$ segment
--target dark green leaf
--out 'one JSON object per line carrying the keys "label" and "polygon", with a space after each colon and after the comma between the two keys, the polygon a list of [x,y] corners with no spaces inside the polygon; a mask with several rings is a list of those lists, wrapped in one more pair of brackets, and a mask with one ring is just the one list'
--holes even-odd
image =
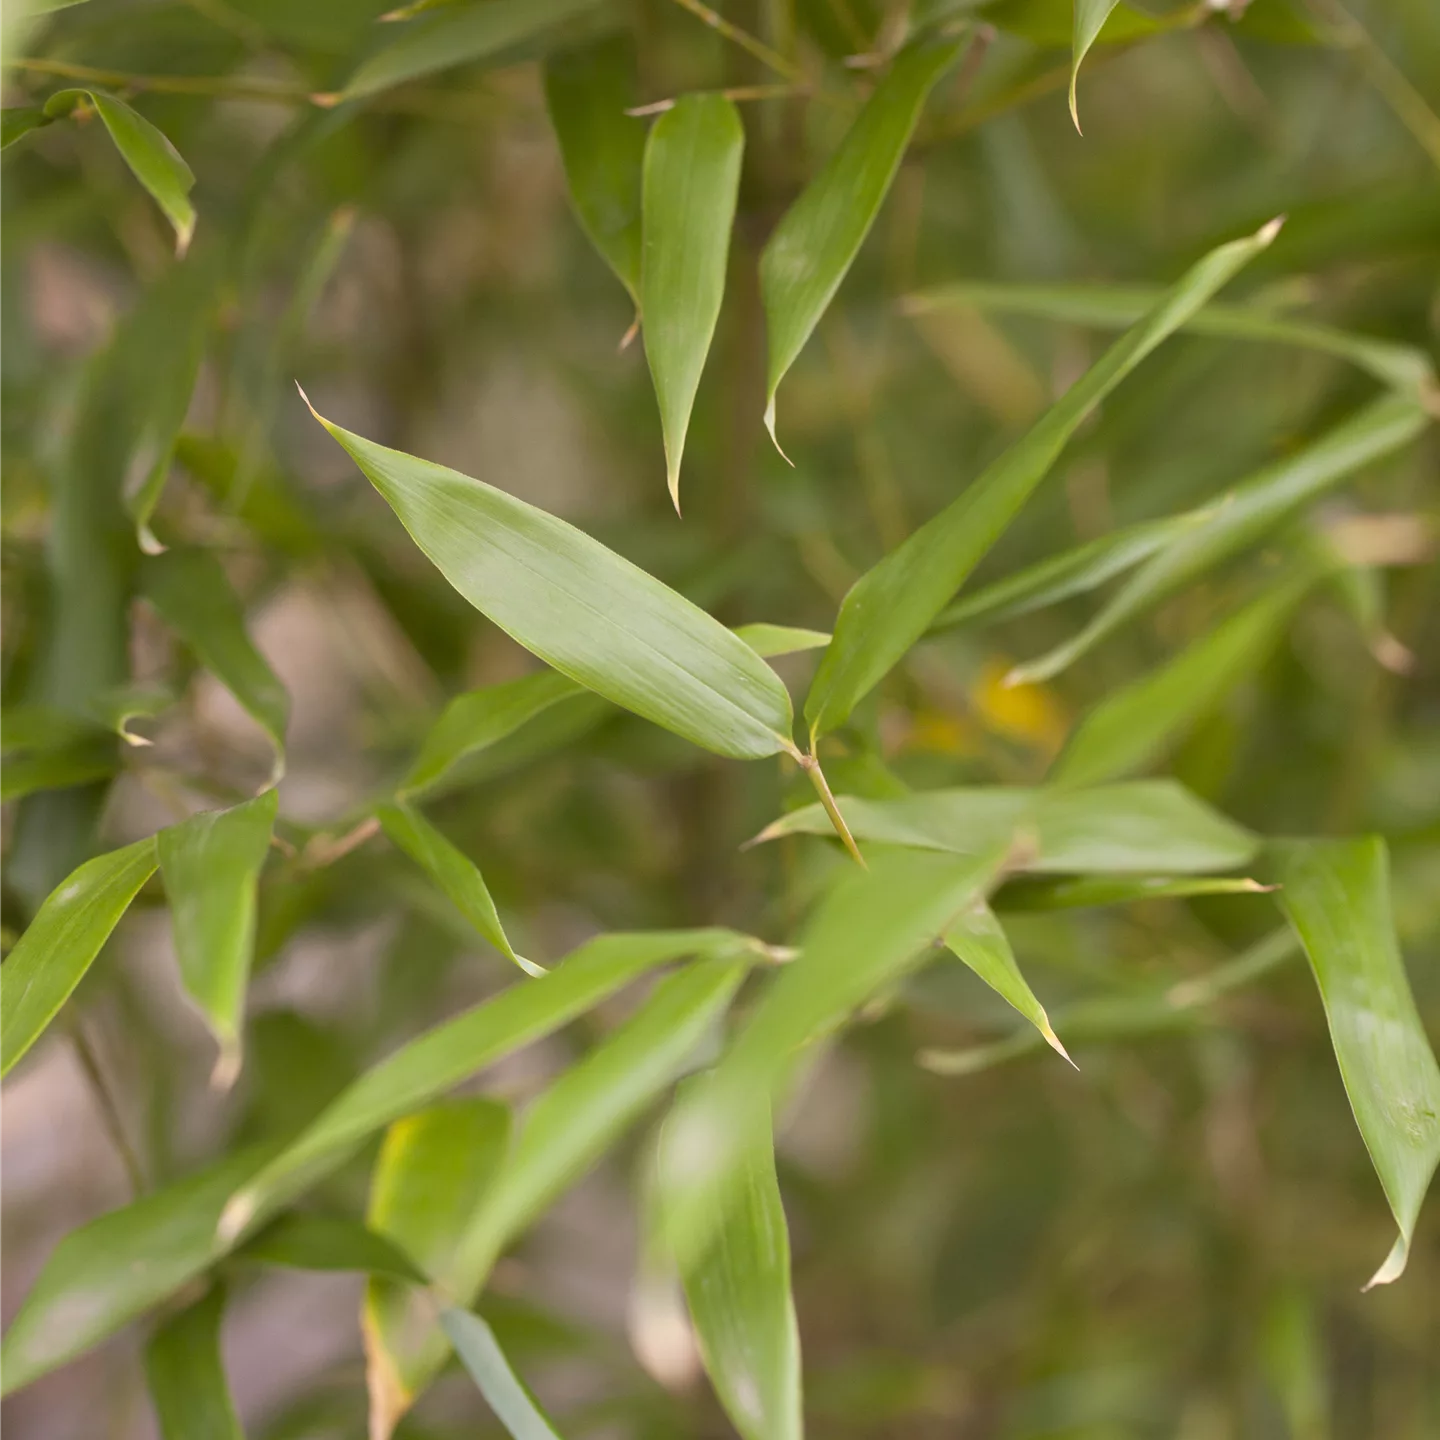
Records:
{"label": "dark green leaf", "polygon": [[214,1285],[201,1300],[163,1321],[152,1337],[145,1351],[145,1368],[149,1389],[163,1440],[245,1440],[231,1397],[222,1361],[220,1339],[226,1296],[223,1286]]}
{"label": "dark green leaf", "polygon": [[532,1395],[515,1374],[501,1350],[489,1325],[471,1312],[449,1307],[440,1313],[441,1323],[457,1354],[494,1413],[514,1440],[559,1440],[557,1433]]}
{"label": "dark green leaf", "polygon": [[6,149],[32,131],[50,123],[50,119],[41,106],[13,106],[0,110],[0,150]]}
{"label": "dark green leaf", "polygon": [[290,1212],[276,1220],[238,1250],[233,1258],[236,1262],[260,1264],[310,1271],[362,1273],[417,1285],[426,1284],[426,1274],[389,1236],[349,1218]]}

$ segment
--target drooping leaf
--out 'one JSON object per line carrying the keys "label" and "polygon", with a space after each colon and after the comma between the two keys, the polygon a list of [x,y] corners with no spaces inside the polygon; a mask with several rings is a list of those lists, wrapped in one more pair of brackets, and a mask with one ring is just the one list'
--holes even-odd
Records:
{"label": "drooping leaf", "polygon": [[51,123],[51,117],[47,116],[42,106],[9,106],[0,111],[0,150],[6,149],[32,131]]}
{"label": "drooping leaf", "polygon": [[102,692],[91,701],[88,712],[97,722],[132,746],[146,746],[151,742],[129,730],[133,720],[153,718],[175,703],[176,695],[165,686],[140,684],[119,686]]}
{"label": "drooping leaf", "polygon": [[1125,333],[1017,443],[993,462],[959,497],[857,581],[843,601],[832,641],[823,658],[804,709],[814,736],[834,729],[921,635],[1009,524],[1058,457],[1065,443],[1105,396],[1166,337],[1180,326],[1249,260],[1268,245],[1279,228],[1274,221],[1253,236],[1218,247],[1193,266],[1141,322]]}
{"label": "drooping leaf", "polygon": [[1119,0],[1074,0],[1071,73],[1069,87],[1069,109],[1077,131],[1081,129],[1078,114],[1076,88],[1080,66],[1084,57],[1094,42]]}
{"label": "drooping leaf", "polygon": [[196,221],[195,209],[188,198],[196,177],[165,135],[131,107],[107,92],[91,89],[69,89],[51,95],[44,106],[46,117],[55,118],[71,113],[78,103],[88,102],[100,118],[124,161],[162,210],[175,232],[177,254],[183,256],[191,243]]}
{"label": "drooping leaf", "polygon": [[1398,394],[1378,399],[1293,455],[1267,466],[1212,505],[1205,520],[1186,529],[1142,566],[1080,632],[1042,657],[1014,669],[1011,683],[1029,683],[1052,678],[1120,627],[1168,595],[1259,540],[1302,507],[1357,470],[1396,451],[1416,437],[1428,423],[1427,413],[1417,401]]}
{"label": "drooping leaf", "polygon": [[278,1218],[239,1249],[232,1258],[237,1263],[261,1264],[308,1271],[363,1273],[413,1285],[426,1283],[426,1274],[407,1253],[382,1232],[346,1217],[292,1212]]}
{"label": "drooping leaf", "polygon": [[147,559],[142,570],[142,591],[176,633],[264,730],[276,751],[272,780],[283,774],[285,734],[289,713],[289,695],[246,633],[243,610],[218,559],[209,551],[175,548]]}
{"label": "drooping leaf", "polygon": [[509,959],[528,975],[539,976],[545,974],[545,968],[526,959],[515,952],[504,930],[481,872],[471,860],[412,807],[398,803],[378,807],[375,812],[387,837],[399,848],[426,871],[469,922]]}
{"label": "drooping leaf", "polygon": [[1320,991],[1339,1068],[1359,1128],[1400,1231],[1394,1246],[1366,1287],[1395,1281],[1404,1271],[1419,1210],[1440,1157],[1440,1070],[1418,1014],[1399,948],[1391,907],[1388,851],[1383,839],[1372,836],[1352,839],[1291,841],[1275,845],[1279,903],[1304,947]]}
{"label": "drooping leaf", "polygon": [[1270,888],[1251,878],[1222,877],[1178,878],[1166,876],[1117,877],[1107,876],[1040,878],[1023,877],[1010,882],[995,898],[995,909],[1006,912],[1029,912],[1112,906],[1162,898],[1183,898],[1224,894],[1266,893]]}
{"label": "drooping leaf", "polygon": [[965,46],[965,40],[929,38],[913,42],[899,54],[834,153],[786,213],[764,248],[760,265],[760,284],[768,331],[768,366],[765,421],[774,439],[776,389],[809,338],[848,271],[885,198],[930,91]]}
{"label": "drooping leaf", "polygon": [[569,524],[475,479],[370,442],[321,419],[394,509],[419,546],[460,594],[522,645],[583,686],[705,748],[736,758],[758,758],[791,748],[791,701],[781,681],[749,646],[680,595]]}
{"label": "drooping leaf", "polygon": [[587,236],[639,306],[641,279],[641,184],[647,132],[644,122],[624,112],[635,103],[635,49],[628,37],[614,36],[548,57],[544,73],[547,108],[560,149],[572,204]]}
{"label": "drooping leaf", "polygon": [[79,983],[136,894],[157,867],[156,843],[153,836],[83,863],[45,901],[0,969],[0,1074],[8,1073],[35,1042]]}
{"label": "drooping leaf", "polygon": [[[373,1171],[367,1216],[370,1227],[404,1249],[427,1275],[443,1277],[451,1270],[456,1244],[504,1160],[510,1140],[510,1114],[504,1105],[484,1098],[467,1098],[438,1105],[395,1122],[388,1129]],[[444,1339],[435,1333],[433,1301],[404,1285],[377,1277],[369,1282],[362,1310],[371,1412],[370,1433],[374,1440],[389,1436],[424,1381],[445,1355]]]}
{"label": "drooping leaf", "polygon": [[221,1354],[220,1335],[226,1300],[224,1287],[214,1284],[200,1300],[161,1323],[145,1349],[145,1368],[149,1390],[163,1440],[245,1440],[230,1394]]}
{"label": "drooping leaf", "polygon": [[241,1061],[241,1033],[246,995],[255,942],[258,876],[268,853],[278,804],[277,792],[272,789],[230,810],[202,812],[161,832],[157,838],[158,859],[170,907],[174,941],[182,982],[220,1045],[211,1083],[228,1087],[238,1073]]}
{"label": "drooping leaf", "polygon": [[692,407],[720,311],[745,138],[737,108],[717,93],[684,95],[654,123],[645,145],[642,188],[643,244],[640,297],[645,351],[659,405],[670,494],[678,513],[680,468]]}
{"label": "drooping leaf", "polygon": [[561,1440],[537,1402],[511,1367],[487,1322],[469,1311],[451,1307],[441,1312],[440,1320],[446,1335],[489,1406],[513,1440]]}

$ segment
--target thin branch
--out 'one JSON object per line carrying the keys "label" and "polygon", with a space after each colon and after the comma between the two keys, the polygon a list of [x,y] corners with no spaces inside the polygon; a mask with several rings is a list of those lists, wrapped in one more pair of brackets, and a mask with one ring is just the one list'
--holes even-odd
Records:
{"label": "thin branch", "polygon": [[[738,86],[704,93],[718,94],[731,101],[742,102],[810,95],[811,91],[807,86],[790,84],[772,84],[768,85]],[[631,117],[645,117],[662,113],[674,107],[677,98],[671,97],[627,109],[624,113]]]}
{"label": "thin branch", "polygon": [[223,76],[200,77],[194,76],[138,75],[60,60],[41,58],[19,58],[6,62],[8,67],[33,74],[50,76],[126,90],[258,100],[288,104],[310,104],[310,93],[302,87],[280,83]]}
{"label": "thin branch", "polygon": [[679,5],[722,36],[746,51],[766,66],[793,83],[803,83],[804,76],[800,68],[755,37],[728,21],[700,0],[673,0]]}

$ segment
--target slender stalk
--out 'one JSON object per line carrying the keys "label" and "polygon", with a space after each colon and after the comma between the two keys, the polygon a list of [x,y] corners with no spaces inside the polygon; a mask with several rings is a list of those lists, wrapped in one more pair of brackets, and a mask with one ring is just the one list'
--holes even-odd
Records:
{"label": "slender stalk", "polygon": [[794,83],[802,83],[804,76],[800,68],[755,37],[728,21],[700,0],[673,0],[677,4],[721,35],[744,50],[769,68]]}
{"label": "slender stalk", "polygon": [[800,756],[800,763],[808,775],[835,830],[853,859],[864,869],[868,867],[830,789],[817,757],[812,753]]}
{"label": "slender stalk", "polygon": [[222,76],[201,77],[197,76],[141,75],[48,58],[18,58],[6,62],[8,67],[32,74],[50,76],[125,90],[259,100],[287,104],[310,104],[310,93],[302,87],[277,82]]}
{"label": "slender stalk", "polygon": [[[787,83],[739,86],[704,92],[686,92],[716,94],[735,102],[744,102],[796,96],[807,96],[812,94],[808,86]],[[626,116],[642,118],[663,113],[676,105],[676,97],[671,97],[630,108],[625,111]]]}

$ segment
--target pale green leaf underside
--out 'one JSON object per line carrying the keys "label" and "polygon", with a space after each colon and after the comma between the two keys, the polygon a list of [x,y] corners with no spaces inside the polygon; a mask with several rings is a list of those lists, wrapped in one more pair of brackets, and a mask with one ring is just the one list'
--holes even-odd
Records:
{"label": "pale green leaf underside", "polygon": [[561,1440],[538,1403],[515,1374],[487,1322],[470,1312],[456,1308],[449,1308],[441,1312],[440,1321],[458,1356],[494,1413],[514,1440]]}

